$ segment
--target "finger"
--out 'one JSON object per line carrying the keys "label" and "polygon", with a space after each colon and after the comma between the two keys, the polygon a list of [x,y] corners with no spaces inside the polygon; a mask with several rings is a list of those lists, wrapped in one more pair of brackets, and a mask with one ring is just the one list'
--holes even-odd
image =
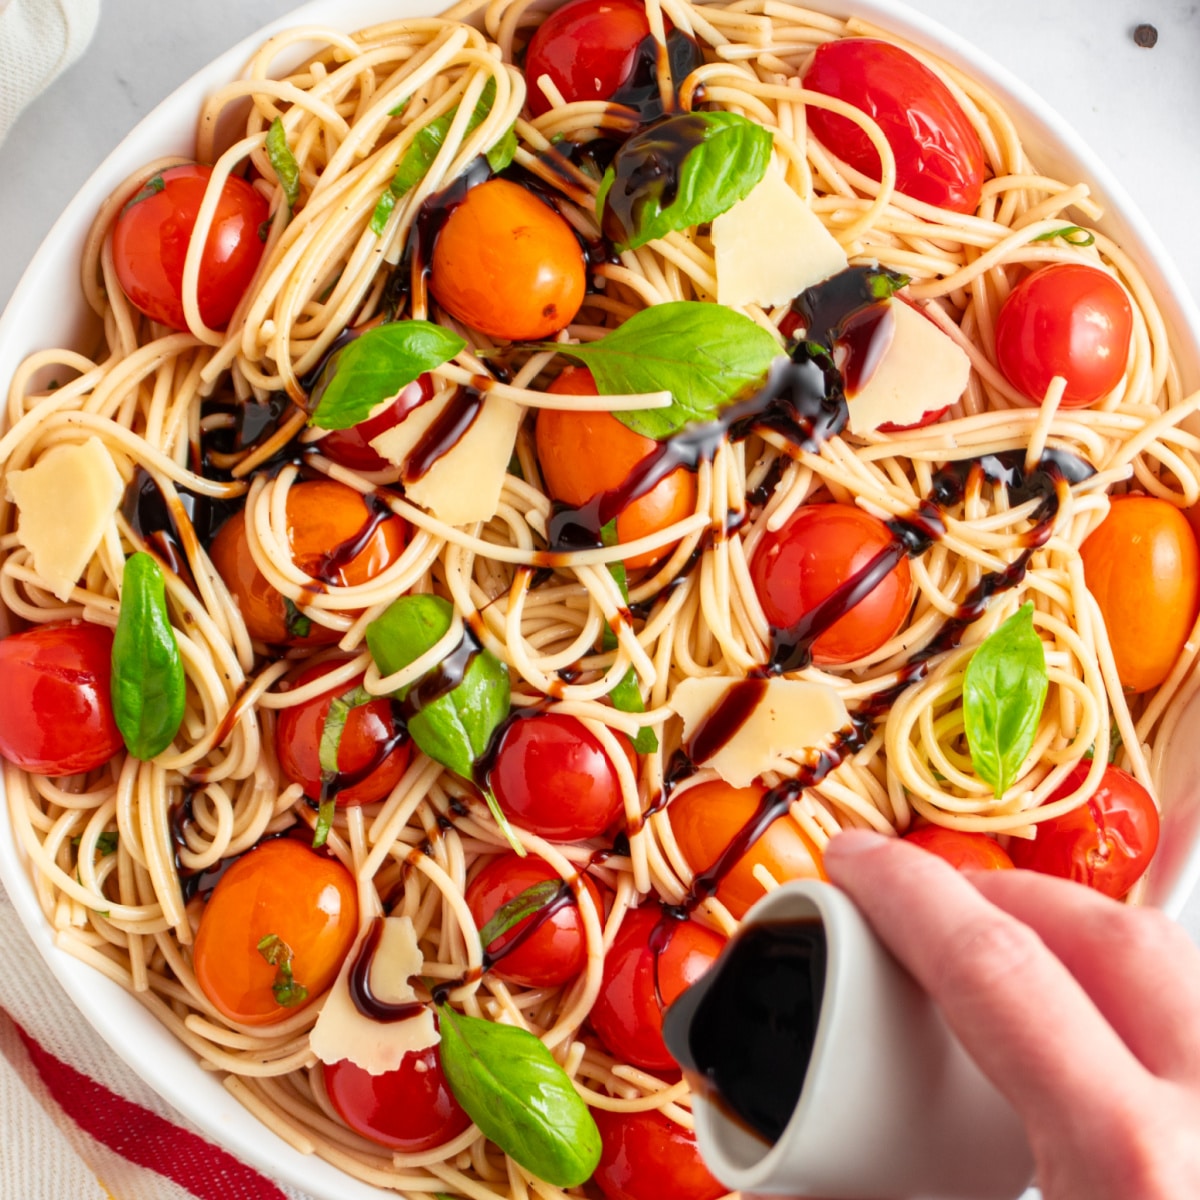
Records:
{"label": "finger", "polygon": [[[855,830],[837,835],[826,850],[825,863],[830,879],[850,895],[881,939],[935,1001],[961,1044],[1039,1138],[1069,1137],[1073,1117],[1080,1112],[1101,1115],[1123,1093],[1139,1090],[1146,1073],[1074,979],[1028,926],[991,905],[962,874],[931,854],[896,840]],[[1106,1086],[1096,1086],[1100,1070]]]}
{"label": "finger", "polygon": [[1034,929],[1080,984],[1126,1044],[1151,1072],[1173,1080],[1200,1080],[1200,1042],[1195,1033],[1200,1010],[1200,953],[1183,930],[1158,910],[1139,908],[1115,902],[1077,883],[1025,871],[971,872],[968,878],[987,899]]}

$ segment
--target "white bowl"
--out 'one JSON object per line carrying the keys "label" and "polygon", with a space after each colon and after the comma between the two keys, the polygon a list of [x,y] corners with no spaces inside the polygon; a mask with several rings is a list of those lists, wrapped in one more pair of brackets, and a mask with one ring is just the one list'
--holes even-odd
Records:
{"label": "white bowl", "polygon": [[[129,994],[55,947],[10,827],[7,806],[0,803],[0,877],[36,947],[82,1013],[117,1054],[157,1092],[228,1150],[275,1178],[323,1200],[379,1200],[396,1195],[353,1180],[325,1162],[302,1155],[260,1125]],[[63,213],[30,264],[0,321],[0,380],[8,381],[27,354],[48,346],[76,344],[88,316],[77,283],[81,248],[96,209],[109,192],[144,162],[166,154],[191,154],[196,112],[206,94],[238,74],[254,49],[270,34],[289,25],[319,24],[347,30],[435,8],[428,0],[315,0],[242,42],[200,71],[148,115],[98,168]],[[1161,306],[1188,389],[1200,385],[1200,317],[1171,261],[1119,184],[1072,130],[1024,85],[960,37],[891,0],[861,0],[845,5],[810,4],[865,17],[921,44],[985,82],[1012,114],[1035,162],[1051,163],[1059,177],[1087,179],[1108,212],[1101,226],[1133,255]],[[1180,733],[1165,772],[1163,837],[1145,899],[1177,915],[1200,874],[1200,743]],[[1200,697],[1190,707],[1181,730],[1200,721]]]}

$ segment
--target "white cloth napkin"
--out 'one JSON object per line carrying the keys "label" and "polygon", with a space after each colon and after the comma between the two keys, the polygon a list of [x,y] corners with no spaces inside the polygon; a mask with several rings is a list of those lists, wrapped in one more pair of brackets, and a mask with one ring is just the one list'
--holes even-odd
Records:
{"label": "white cloth napkin", "polygon": [[0,144],[4,140],[21,111],[63,71],[78,59],[91,39],[98,19],[100,0],[0,0]]}

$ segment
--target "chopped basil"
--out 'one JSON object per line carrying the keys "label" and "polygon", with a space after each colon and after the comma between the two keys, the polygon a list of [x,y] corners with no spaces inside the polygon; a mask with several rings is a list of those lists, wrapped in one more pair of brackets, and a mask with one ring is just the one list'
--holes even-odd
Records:
{"label": "chopped basil", "polygon": [[257,949],[268,964],[276,967],[276,976],[272,988],[276,1002],[283,1007],[294,1007],[303,1003],[308,997],[307,988],[295,980],[293,973],[293,952],[290,946],[276,934],[271,933],[264,936],[257,944]]}
{"label": "chopped basil", "polygon": [[1094,244],[1095,238],[1091,232],[1077,225],[1071,225],[1046,232],[1033,238],[1033,242],[1047,241],[1060,238],[1073,246],[1088,247]]}
{"label": "chopped basil", "polygon": [[312,623],[311,619],[300,611],[291,598],[284,596],[286,627],[290,636],[296,638],[305,638],[311,633]]}
{"label": "chopped basil", "polygon": [[[608,695],[615,709],[631,713],[640,713],[645,711],[645,705],[641,693],[637,675],[632,666]],[[644,725],[633,738],[633,747],[638,754],[648,754],[658,749],[659,742],[654,729]]]}
{"label": "chopped basil", "polygon": [[495,941],[530,916],[548,906],[558,895],[563,885],[561,881],[544,880],[527,888],[498,908],[480,931],[480,942],[485,951]]}
{"label": "chopped basil", "polygon": [[268,131],[265,146],[270,163],[283,189],[290,215],[299,200],[300,188],[300,172],[298,163],[289,146],[281,118],[276,116]]}

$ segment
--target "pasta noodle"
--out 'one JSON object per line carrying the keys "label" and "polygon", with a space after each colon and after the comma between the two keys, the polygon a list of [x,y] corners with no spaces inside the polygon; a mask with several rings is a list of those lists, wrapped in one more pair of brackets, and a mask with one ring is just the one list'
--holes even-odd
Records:
{"label": "pasta noodle", "polygon": [[[710,767],[671,778],[682,729],[669,701],[683,679],[751,675],[772,653],[772,633],[751,576],[755,551],[806,503],[837,500],[889,521],[911,521],[947,468],[998,455],[1032,473],[1048,454],[1077,455],[1096,471],[1047,498],[961,471],[962,496],[943,507],[944,536],[910,561],[916,600],[897,634],[846,665],[806,665],[788,674],[833,688],[852,714],[875,711],[871,727],[827,773],[811,775],[811,747],[776,755],[761,778],[768,787],[801,777],[781,812],[815,856],[845,826],[904,832],[914,820],[1019,839],[1084,801],[1112,753],[1153,794],[1172,699],[1189,691],[1196,637],[1160,688],[1137,696],[1123,690],[1103,619],[1085,583],[1078,547],[1107,514],[1110,494],[1134,487],[1185,509],[1200,501],[1200,439],[1188,423],[1200,396],[1183,392],[1163,321],[1136,266],[1102,231],[1085,182],[1053,179],[1028,159],[1008,116],[974,79],[908,45],[948,86],[982,141],[988,176],[974,213],[941,210],[897,191],[896,158],[876,123],[845,103],[800,87],[799,71],[819,44],[854,35],[897,41],[889,32],[771,0],[695,6],[687,0],[646,0],[651,31],[677,30],[700,43],[705,61],[680,86],[680,103],[740,113],[772,131],[775,164],[856,265],[880,265],[911,278],[906,293],[971,360],[963,398],[937,423],[895,431],[836,435],[806,448],[767,428],[723,443],[695,470],[695,502],[680,520],[621,545],[548,552],[554,509],[534,444],[533,419],[540,410],[650,409],[667,394],[587,397],[546,390],[562,363],[545,347],[514,355],[500,340],[467,330],[470,346],[430,372],[436,395],[477,387],[528,412],[492,519],[452,526],[406,496],[400,468],[358,471],[328,458],[308,421],[312,381],[345,332],[397,314],[459,327],[425,290],[411,261],[423,210],[516,128],[515,170],[548,193],[584,245],[597,243],[596,175],[556,151],[637,126],[606,102],[555,103],[531,118],[519,62],[540,8],[523,0],[494,0],[478,15],[466,2],[441,17],[399,20],[350,35],[308,27],[275,34],[199,114],[196,160],[215,164],[183,268],[184,333],[156,325],[130,305],[118,280],[110,231],[132,193],[176,159],[147,164],[100,208],[84,251],[81,286],[104,331],[96,352],[46,351],[29,358],[9,386],[0,472],[25,471],[57,447],[99,438],[126,486],[148,480],[180,530],[193,497],[245,511],[247,552],[269,586],[330,643],[271,649],[256,641],[200,536],[184,536],[173,560],[125,508],[114,517],[67,599],[58,598],[18,536],[12,498],[0,500],[0,603],[23,623],[81,619],[115,627],[126,555],[149,546],[164,559],[167,599],[188,685],[182,725],[166,750],[147,762],[123,753],[102,769],[57,780],[4,765],[11,820],[60,945],[132,991],[256,1116],[296,1147],[382,1188],[476,1198],[583,1195],[539,1181],[471,1128],[432,1150],[392,1152],[349,1130],[331,1102],[308,1039],[320,1002],[262,1026],[224,1018],[198,983],[192,956],[200,907],[183,884],[285,830],[321,819],[277,762],[276,731],[285,714],[335,686],[387,695],[425,676],[470,635],[508,667],[515,708],[578,718],[607,755],[621,791],[625,837],[563,843],[515,823],[512,836],[568,882],[587,870],[609,897],[600,908],[576,887],[587,957],[575,980],[556,987],[526,987],[486,973],[465,886],[508,843],[472,783],[418,752],[384,800],[335,811],[327,850],[353,874],[363,917],[385,909],[414,922],[427,985],[447,984],[462,1011],[525,1028],[541,1037],[591,1107],[625,1113],[653,1110],[690,1129],[688,1087],[614,1057],[587,1028],[612,943],[638,902],[690,903],[700,924],[728,936],[738,918],[716,894],[700,895],[667,805],[717,777]],[[997,311],[1027,267],[1085,262],[1119,279],[1134,302],[1131,354],[1122,384],[1089,408],[1063,407],[1061,380],[1032,408],[995,365]],[[1045,650],[1049,694],[1027,766],[1001,797],[976,773],[963,741],[962,680],[974,649],[1028,600]],[[592,289],[560,341],[594,343],[648,306],[715,298],[718,276],[710,227],[706,223],[591,262]],[[381,501],[410,531],[401,553],[364,582],[332,584],[292,559],[288,492],[316,477]],[[271,205],[261,264],[225,329],[205,325],[200,294],[202,248],[228,177],[246,176]],[[416,662],[389,675],[367,650],[366,628],[403,594],[442,596],[454,605],[450,630]],[[879,182],[838,160],[807,131],[811,108],[851,117],[879,153]],[[399,162],[439,117],[451,120],[425,174],[376,220]],[[1014,576],[953,642],[937,642],[986,576]],[[267,143],[277,119],[297,165],[298,200],[288,204]],[[231,443],[238,407],[275,404],[274,420],[246,447]],[[790,304],[743,310],[783,348]],[[645,711],[617,709],[609,694],[632,670]],[[1095,752],[1084,786],[1047,804],[1074,766]],[[651,729],[660,747],[630,763],[624,744]],[[608,564],[656,559],[630,574],[626,599]],[[330,675],[296,684],[309,662],[330,664]],[[223,131],[239,105],[248,112],[233,141]],[[760,863],[753,874],[760,890],[782,882]],[[937,650],[919,673],[908,669],[925,647]]]}

